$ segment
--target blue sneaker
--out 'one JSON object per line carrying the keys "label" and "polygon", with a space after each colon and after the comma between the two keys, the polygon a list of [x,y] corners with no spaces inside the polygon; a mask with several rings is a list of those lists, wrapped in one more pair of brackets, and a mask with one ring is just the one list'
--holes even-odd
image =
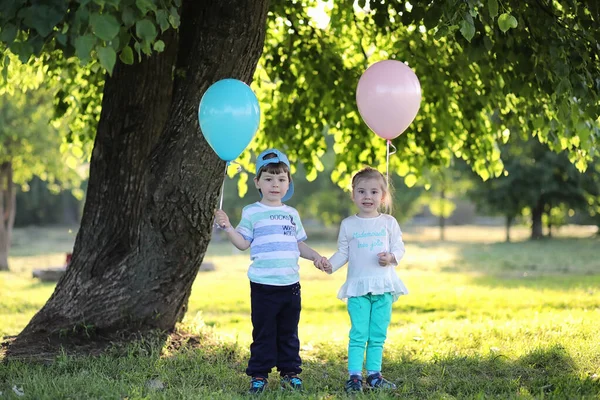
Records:
{"label": "blue sneaker", "polygon": [[268,383],[267,379],[263,377],[252,377],[251,381],[251,385],[249,391],[250,394],[259,394],[263,392],[266,388]]}
{"label": "blue sneaker", "polygon": [[290,374],[282,377],[281,382],[281,388],[284,389],[295,391],[303,391],[303,383],[301,378],[300,378],[295,374]]}
{"label": "blue sneaker", "polygon": [[379,373],[375,374],[367,376],[367,384],[369,388],[377,389],[394,390],[397,388],[395,384],[387,380]]}
{"label": "blue sneaker", "polygon": [[344,387],[346,392],[350,394],[350,393],[357,392],[361,392],[363,391],[362,384],[362,377],[359,375],[351,375],[350,378],[346,382]]}

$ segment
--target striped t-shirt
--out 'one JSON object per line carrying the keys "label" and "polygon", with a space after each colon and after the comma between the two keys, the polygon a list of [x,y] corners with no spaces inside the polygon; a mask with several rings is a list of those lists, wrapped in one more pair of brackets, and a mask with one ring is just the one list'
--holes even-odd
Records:
{"label": "striped t-shirt", "polygon": [[300,254],[297,242],[305,241],[307,237],[298,213],[294,208],[286,205],[273,207],[257,202],[243,208],[241,220],[236,229],[243,237],[251,243],[250,250],[251,264],[248,271],[249,280],[256,283],[278,286],[290,285],[299,282],[299,268],[298,261]]}

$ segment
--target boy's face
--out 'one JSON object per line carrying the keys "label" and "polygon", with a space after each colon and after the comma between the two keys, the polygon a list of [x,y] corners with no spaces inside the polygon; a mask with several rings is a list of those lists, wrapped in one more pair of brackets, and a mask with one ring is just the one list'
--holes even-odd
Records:
{"label": "boy's face", "polygon": [[282,204],[281,200],[287,192],[290,184],[287,172],[276,173],[262,172],[259,179],[253,178],[257,189],[261,190],[262,196],[261,203],[271,206],[279,206]]}

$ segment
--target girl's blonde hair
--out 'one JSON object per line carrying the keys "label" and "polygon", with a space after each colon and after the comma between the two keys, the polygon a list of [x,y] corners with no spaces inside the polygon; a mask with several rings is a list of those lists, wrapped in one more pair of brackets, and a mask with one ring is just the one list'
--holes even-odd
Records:
{"label": "girl's blonde hair", "polygon": [[379,181],[381,185],[381,189],[383,194],[382,199],[382,204],[383,208],[386,213],[391,214],[392,210],[393,203],[392,194],[392,189],[389,183],[386,178],[381,172],[376,169],[369,166],[366,166],[354,174],[352,181],[352,191],[354,191],[356,186],[360,181],[368,179],[374,179]]}

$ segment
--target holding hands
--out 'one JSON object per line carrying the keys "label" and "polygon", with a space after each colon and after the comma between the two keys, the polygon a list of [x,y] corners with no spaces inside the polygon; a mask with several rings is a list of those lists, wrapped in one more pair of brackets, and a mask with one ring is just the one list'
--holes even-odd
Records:
{"label": "holding hands", "polygon": [[389,252],[382,252],[377,254],[379,266],[386,266],[396,262],[396,260],[394,254]]}
{"label": "holding hands", "polygon": [[333,273],[332,272],[332,266],[327,257],[325,257],[321,256],[321,257],[314,260],[314,264],[316,268],[329,274]]}

